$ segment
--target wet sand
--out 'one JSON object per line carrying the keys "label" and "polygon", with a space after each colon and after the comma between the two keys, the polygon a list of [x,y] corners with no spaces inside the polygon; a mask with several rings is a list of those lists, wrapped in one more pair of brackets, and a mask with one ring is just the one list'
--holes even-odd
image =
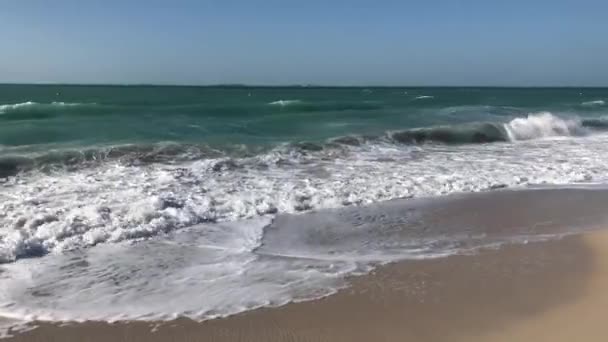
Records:
{"label": "wet sand", "polygon": [[256,310],[227,318],[198,323],[187,320],[178,320],[163,324],[152,332],[150,323],[80,323],[61,327],[47,324],[4,341],[80,341],[287,341],[574,341],[605,341],[608,330],[604,321],[608,308],[608,232],[600,231],[571,236],[554,241],[505,246],[501,248],[484,250],[474,255],[463,255],[431,260],[407,261],[384,266],[369,275],[352,278],[352,286],[335,295],[316,301],[290,304],[282,307]]}

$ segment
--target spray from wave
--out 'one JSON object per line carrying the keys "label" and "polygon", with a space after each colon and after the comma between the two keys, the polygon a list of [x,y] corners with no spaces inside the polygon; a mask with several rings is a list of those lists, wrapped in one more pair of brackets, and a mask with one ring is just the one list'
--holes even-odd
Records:
{"label": "spray from wave", "polygon": [[584,128],[579,120],[569,119],[563,119],[546,112],[530,115],[526,118],[517,118],[504,125],[509,141],[527,140],[547,137],[566,136],[579,136],[587,134],[589,131]]}

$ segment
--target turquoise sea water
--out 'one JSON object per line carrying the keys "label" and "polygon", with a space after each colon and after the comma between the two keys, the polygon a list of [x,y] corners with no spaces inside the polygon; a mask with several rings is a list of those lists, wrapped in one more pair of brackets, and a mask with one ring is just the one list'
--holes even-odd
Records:
{"label": "turquoise sea water", "polygon": [[605,112],[603,99],[608,98],[608,89],[472,88],[324,88],[302,87],[280,88],[231,87],[98,86],[24,85],[0,85],[0,176],[47,165],[76,164],[85,159],[128,156],[144,160],[163,161],[179,158],[195,159],[225,154],[239,156],[259,153],[283,144],[293,144],[312,149],[319,149],[329,141],[336,140],[340,143],[355,144],[370,140],[389,140],[396,143],[442,143],[453,144],[504,141],[511,139],[502,125],[516,118],[546,111],[557,117],[580,119],[582,128],[603,129],[607,124],[601,119]]}

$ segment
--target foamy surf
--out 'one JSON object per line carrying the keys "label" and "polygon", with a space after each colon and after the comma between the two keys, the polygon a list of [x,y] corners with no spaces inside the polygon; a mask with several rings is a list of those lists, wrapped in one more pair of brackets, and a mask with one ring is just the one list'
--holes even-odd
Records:
{"label": "foamy surf", "polygon": [[[222,224],[202,224],[136,244],[102,244],[86,249],[34,259],[26,259],[0,267],[0,316],[8,317],[21,324],[38,321],[57,322],[114,321],[166,321],[184,317],[200,321],[227,316],[261,307],[270,307],[328,296],[348,285],[347,276],[366,274],[378,265],[400,260],[435,258],[513,243],[525,243],[556,238],[573,232],[573,227],[579,230],[592,229],[594,224],[607,220],[603,204],[608,198],[608,191],[567,190],[568,196],[560,196],[559,190],[543,190],[527,191],[524,197],[517,192],[504,192],[447,198],[435,201],[421,200],[398,200],[357,208],[318,211],[302,215],[280,215],[273,219],[267,217]],[[501,207],[505,203],[517,203],[517,216],[509,220],[497,221],[496,217],[504,214]],[[460,215],[463,208],[485,207],[478,215]]]}
{"label": "foamy surf", "polygon": [[254,156],[242,158],[223,157],[171,163],[124,163],[110,160],[84,168],[52,172],[30,171],[3,179],[3,191],[0,195],[0,224],[7,229],[0,230],[0,263],[12,262],[22,258],[51,254],[103,244],[145,239],[204,222],[235,221],[280,213],[300,213],[318,209],[367,204],[398,198],[436,196],[459,192],[476,192],[494,188],[526,186],[532,184],[561,184],[605,181],[608,173],[608,162],[600,158],[608,141],[608,135],[600,134],[562,140],[520,140],[538,132],[538,122],[553,121],[544,117],[532,119],[532,124],[513,124],[512,133],[517,144],[480,144],[449,146],[430,144],[426,146],[376,142],[356,144],[345,138],[342,145],[329,144],[327,148],[303,146],[298,149],[280,148]]}
{"label": "foamy surf", "polygon": [[[97,246],[85,251],[45,257],[41,260],[25,260],[6,266],[4,280],[0,286],[0,315],[23,321],[70,321],[167,320],[184,317],[200,320],[220,317],[264,306],[278,306],[294,301],[318,298],[333,293],[344,284],[342,277],[356,270],[358,266],[352,261],[313,262],[291,258],[266,257],[263,253],[253,253],[260,246],[264,228],[272,222],[262,218],[242,222],[219,225],[201,225],[160,240],[152,240],[136,245],[122,244]],[[23,285],[30,289],[24,291]]]}

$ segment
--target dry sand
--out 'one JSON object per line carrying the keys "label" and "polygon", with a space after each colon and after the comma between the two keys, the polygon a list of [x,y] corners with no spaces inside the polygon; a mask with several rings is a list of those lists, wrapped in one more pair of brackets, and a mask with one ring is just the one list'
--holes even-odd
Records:
{"label": "dry sand", "polygon": [[165,323],[155,332],[150,332],[150,325],[143,323],[84,323],[60,327],[48,324],[5,341],[92,341],[368,341],[603,341],[608,341],[608,326],[605,322],[608,311],[608,232],[593,232],[553,241],[506,246],[495,250],[485,250],[475,255],[455,256],[439,259],[402,262],[382,267],[372,274],[352,279],[351,287],[322,300],[291,304],[279,308],[261,309],[227,318],[200,323],[184,320]]}

